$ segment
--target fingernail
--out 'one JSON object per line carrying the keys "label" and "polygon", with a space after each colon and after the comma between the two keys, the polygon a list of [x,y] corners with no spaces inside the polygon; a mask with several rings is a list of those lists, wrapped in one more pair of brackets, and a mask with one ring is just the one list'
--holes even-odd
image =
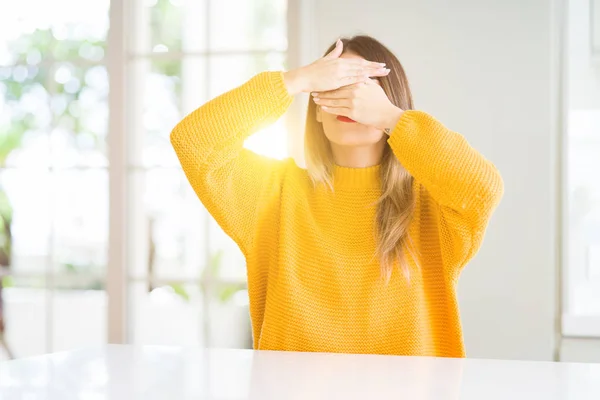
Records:
{"label": "fingernail", "polygon": [[391,70],[387,68],[383,69],[385,70],[385,72],[389,73]]}
{"label": "fingernail", "polygon": [[387,66],[386,65],[386,63],[379,63],[379,65],[381,65],[383,67]]}
{"label": "fingernail", "polygon": [[314,92],[310,94],[314,97],[317,97],[319,95],[315,92]]}
{"label": "fingernail", "polygon": [[317,97],[314,97],[313,100],[313,101],[317,103],[321,100]]}

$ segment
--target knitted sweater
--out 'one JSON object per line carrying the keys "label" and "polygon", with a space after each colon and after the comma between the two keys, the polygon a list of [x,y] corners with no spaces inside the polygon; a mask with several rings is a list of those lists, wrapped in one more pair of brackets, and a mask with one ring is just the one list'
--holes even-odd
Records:
{"label": "knitted sweater", "polygon": [[480,247],[488,221],[503,192],[503,181],[494,166],[470,146],[462,136],[449,130],[431,116],[421,111],[405,111],[387,140],[395,156],[414,178],[415,208],[409,231],[419,262],[410,262],[410,280],[398,268],[387,283],[382,278],[381,267],[376,255],[375,204],[381,193],[379,167],[357,168],[334,167],[332,191],[323,185],[314,186],[305,170],[297,167],[291,159],[283,161],[266,158],[243,148],[243,142],[251,134],[283,115],[292,102],[280,72],[263,72],[239,87],[210,101],[184,118],[171,132],[171,141],[186,175],[199,198],[221,227],[237,244],[245,255],[254,345],[255,349],[463,357],[465,353],[456,294],[458,274]]}

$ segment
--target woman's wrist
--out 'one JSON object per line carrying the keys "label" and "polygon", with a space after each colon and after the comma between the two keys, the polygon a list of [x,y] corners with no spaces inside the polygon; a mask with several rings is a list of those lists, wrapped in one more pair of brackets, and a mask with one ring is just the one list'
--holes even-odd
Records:
{"label": "woman's wrist", "polygon": [[284,72],[283,75],[284,83],[287,89],[289,94],[293,96],[303,92],[307,91],[306,86],[305,80],[299,68],[291,71]]}
{"label": "woman's wrist", "polygon": [[389,135],[394,129],[398,123],[401,118],[404,112],[405,111],[393,105],[389,109],[384,112],[382,116],[381,128]]}

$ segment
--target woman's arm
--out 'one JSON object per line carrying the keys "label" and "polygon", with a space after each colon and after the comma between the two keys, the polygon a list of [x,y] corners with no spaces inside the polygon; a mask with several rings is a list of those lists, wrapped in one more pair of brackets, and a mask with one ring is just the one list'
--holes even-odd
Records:
{"label": "woman's arm", "polygon": [[284,162],[263,157],[243,148],[244,140],[254,132],[279,118],[288,108],[293,99],[287,90],[281,72],[264,72],[254,77],[243,85],[212,100],[185,117],[172,131],[170,138],[187,178],[200,199],[211,214],[228,235],[234,239],[244,253],[252,242],[258,207],[263,197],[277,192],[278,182],[282,178]]}
{"label": "woman's arm", "polygon": [[503,195],[503,181],[497,169],[468,143],[463,136],[448,129],[433,117],[423,112],[410,110],[402,112],[398,122],[390,133],[388,142],[397,158],[418,183],[424,187],[428,193],[439,206],[440,218],[440,236],[445,257],[445,263],[460,268],[473,256],[480,246],[488,221]]}
{"label": "woman's arm", "polygon": [[285,163],[259,156],[243,148],[244,140],[254,132],[279,118],[290,105],[294,94],[316,90],[332,90],[348,84],[363,82],[373,76],[385,76],[390,72],[379,63],[362,60],[341,58],[343,42],[339,41],[336,48],[328,55],[308,65],[289,72],[266,72],[259,74],[243,85],[214,99],[190,114],[174,128],[171,134],[171,141],[186,175],[198,196],[211,214],[229,236],[233,238],[244,253],[252,244],[260,206],[271,203],[279,194],[280,183],[285,170]]}
{"label": "woman's arm", "polygon": [[404,111],[393,105],[381,87],[369,79],[365,84],[358,84],[344,89],[314,94],[316,103],[325,111],[333,114],[346,116],[363,124],[380,128],[390,135],[388,142],[396,157],[404,167],[426,191],[439,207],[439,215],[440,237],[445,265],[457,272],[472,257],[479,247],[489,218],[503,195],[503,181],[495,167],[467,143],[463,136],[448,129],[428,114],[418,111]]}

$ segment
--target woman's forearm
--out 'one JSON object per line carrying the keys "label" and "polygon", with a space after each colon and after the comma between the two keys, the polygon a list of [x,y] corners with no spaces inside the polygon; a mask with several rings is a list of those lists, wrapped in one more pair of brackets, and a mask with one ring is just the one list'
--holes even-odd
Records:
{"label": "woman's forearm", "polygon": [[424,186],[434,199],[441,205],[452,209],[460,214],[471,213],[473,217],[485,217],[499,201],[503,192],[503,182],[497,169],[468,143],[462,135],[451,131],[431,116],[423,112],[410,110],[404,111],[390,134],[389,143],[397,158],[413,177]]}

